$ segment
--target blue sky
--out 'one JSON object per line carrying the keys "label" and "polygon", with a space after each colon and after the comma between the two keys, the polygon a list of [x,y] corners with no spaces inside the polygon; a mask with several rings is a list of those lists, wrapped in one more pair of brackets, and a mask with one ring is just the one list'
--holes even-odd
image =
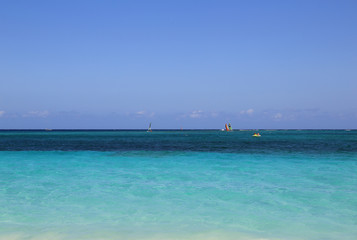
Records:
{"label": "blue sky", "polygon": [[146,128],[149,122],[153,122],[153,128],[223,128],[225,122],[231,122],[234,128],[357,128],[357,1],[208,1],[81,1],[0,1],[0,128]]}

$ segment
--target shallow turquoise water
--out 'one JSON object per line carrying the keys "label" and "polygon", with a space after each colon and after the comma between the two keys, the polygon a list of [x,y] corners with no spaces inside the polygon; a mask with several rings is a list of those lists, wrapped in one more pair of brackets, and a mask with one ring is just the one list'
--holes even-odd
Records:
{"label": "shallow turquoise water", "polygon": [[[271,148],[259,146],[260,139],[251,140],[245,132],[235,133],[226,138],[219,135],[227,133],[186,132],[184,136],[168,132],[157,134],[155,152],[147,142],[147,133],[118,132],[52,133],[26,133],[10,132],[2,133],[4,138],[25,138],[30,142],[38,142],[32,146],[33,150],[0,151],[0,239],[317,239],[357,239],[357,168],[356,135],[348,135],[344,138],[338,134],[325,136],[325,132],[315,131],[312,136],[308,134],[295,135],[292,141],[284,131],[286,146]],[[218,151],[208,151],[199,146],[192,146],[192,150],[184,148],[196,141],[197,145],[211,144],[219,141],[222,146],[231,145],[234,137],[253,145],[246,149],[236,148]],[[105,141],[115,145],[116,136],[125,142],[125,133],[128,141],[125,149],[94,151],[80,149],[89,144],[100,145]],[[74,141],[82,141],[82,146],[76,142],[79,150],[67,149],[49,151],[48,147],[49,135],[56,146],[61,144],[73,148]],[[138,145],[144,145],[139,150],[129,146],[139,140]],[[269,137],[274,147],[279,138],[273,135]],[[173,146],[177,137],[176,149],[164,150],[168,146]],[[299,146],[295,152],[289,145]],[[263,135],[263,144],[270,143]],[[257,154],[252,150],[256,144]],[[234,147],[240,142],[233,142]]]}

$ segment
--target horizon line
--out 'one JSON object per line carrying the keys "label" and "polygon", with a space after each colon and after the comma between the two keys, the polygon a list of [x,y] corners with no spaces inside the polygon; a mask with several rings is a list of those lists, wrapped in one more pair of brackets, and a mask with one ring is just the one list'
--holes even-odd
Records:
{"label": "horizon line", "polygon": [[[104,129],[98,128],[88,128],[90,129],[82,128],[77,128],[79,129],[73,128],[60,128],[56,129],[42,128],[28,128],[24,129],[21,128],[17,129],[0,129],[0,131],[147,131],[147,129],[140,128],[140,129],[130,129],[103,128]],[[353,131],[357,130],[357,127],[356,129],[352,128],[244,128],[240,129],[233,129],[233,131],[242,131],[259,130],[263,130],[267,131],[272,130],[338,130]],[[155,131],[215,131],[215,130],[219,131],[223,130],[220,128],[207,128],[203,129],[197,128],[177,128],[179,129],[173,128],[164,128],[162,129],[152,129],[153,133]]]}

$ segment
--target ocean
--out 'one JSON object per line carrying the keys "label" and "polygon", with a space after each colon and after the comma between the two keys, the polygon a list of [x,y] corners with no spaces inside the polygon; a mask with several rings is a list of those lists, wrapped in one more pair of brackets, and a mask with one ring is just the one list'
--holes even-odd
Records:
{"label": "ocean", "polygon": [[95,239],[122,240],[186,239],[199,240],[338,240],[357,240],[357,130],[260,130],[261,138],[252,137],[253,131],[242,131],[224,132],[217,130],[198,131],[154,131],[150,133],[143,131],[0,131],[0,240],[36,239],[73,240]]}

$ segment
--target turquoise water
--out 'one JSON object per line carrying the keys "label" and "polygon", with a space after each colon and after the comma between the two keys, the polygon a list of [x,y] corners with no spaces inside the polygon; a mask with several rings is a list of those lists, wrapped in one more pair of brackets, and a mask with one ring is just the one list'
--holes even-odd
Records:
{"label": "turquoise water", "polygon": [[262,138],[252,138],[249,131],[228,133],[216,131],[153,132],[149,133],[136,131],[128,132],[117,131],[99,132],[40,132],[2,131],[0,138],[0,239],[223,239],[317,239],[357,239],[357,131],[261,131]]}

